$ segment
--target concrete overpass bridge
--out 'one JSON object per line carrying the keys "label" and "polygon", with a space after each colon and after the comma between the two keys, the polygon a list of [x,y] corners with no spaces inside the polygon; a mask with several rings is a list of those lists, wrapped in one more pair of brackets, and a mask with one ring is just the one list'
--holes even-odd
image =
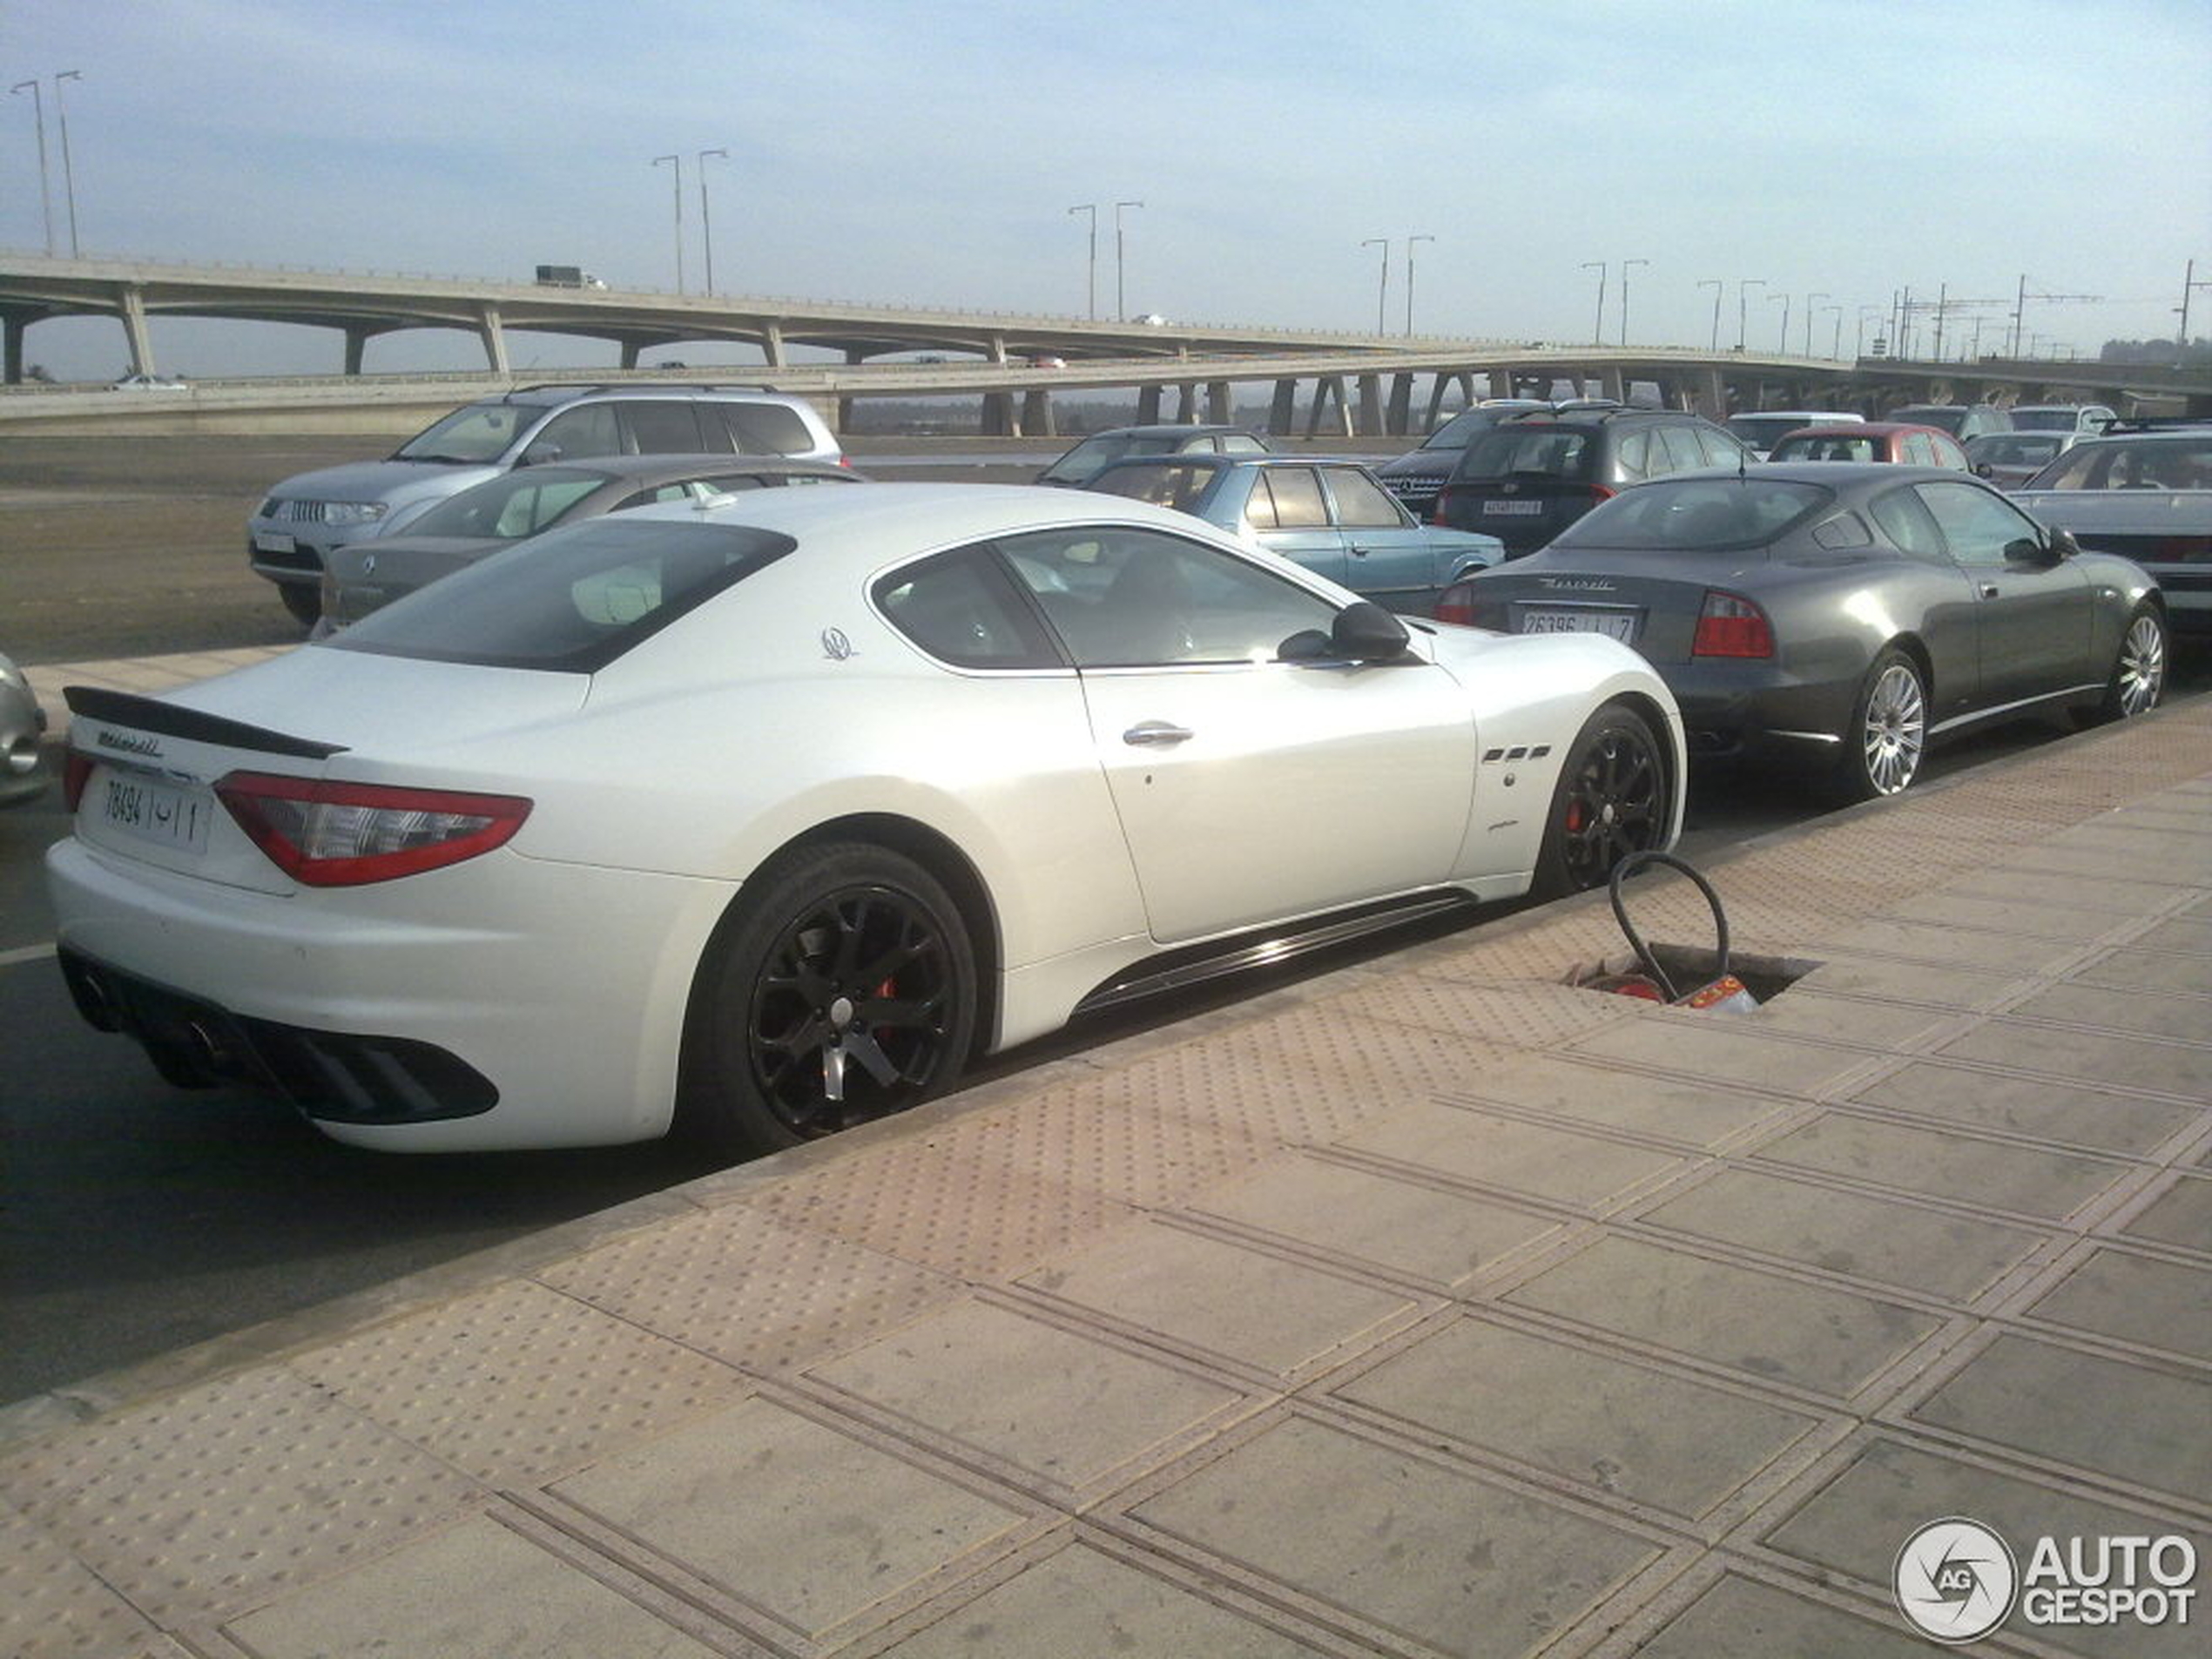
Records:
{"label": "concrete overpass bridge", "polygon": [[[300,429],[365,413],[399,426],[524,380],[738,380],[813,398],[844,426],[857,399],[978,396],[986,434],[1050,435],[1055,394],[1133,388],[1139,419],[1229,420],[1238,385],[1267,384],[1272,430],[1385,435],[1425,431],[1447,400],[1521,390],[1548,396],[1558,382],[1625,400],[1631,386],[1652,386],[1665,402],[1716,414],[1762,407],[1885,408],[1906,401],[2174,401],[2212,412],[2212,373],[2047,361],[1963,364],[1831,360],[1659,347],[1608,347],[1120,321],[439,279],[0,255],[0,332],[5,342],[0,418],[16,430],[234,429],[282,424]],[[183,394],[50,388],[23,383],[28,331],[52,317],[114,317],[138,372],[157,373],[147,322],[155,316],[217,317],[325,327],[341,337],[342,373],[327,378],[199,381]],[[362,372],[367,342],[384,334],[415,328],[462,329],[481,341],[487,365],[482,374],[388,376]],[[508,354],[509,330],[562,334],[614,342],[622,368],[516,376]],[[763,363],[681,371],[639,367],[643,351],[700,341],[757,347]],[[829,361],[793,361],[794,348],[833,355]]]}

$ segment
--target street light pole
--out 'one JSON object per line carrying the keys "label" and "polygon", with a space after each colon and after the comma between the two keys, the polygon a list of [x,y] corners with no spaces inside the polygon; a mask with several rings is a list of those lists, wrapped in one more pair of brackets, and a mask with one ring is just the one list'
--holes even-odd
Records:
{"label": "street light pole", "polygon": [[1638,266],[1648,266],[1651,261],[1642,259],[1622,260],[1621,306],[1622,309],[1621,345],[1625,348],[1629,343],[1629,267]]}
{"label": "street light pole", "polygon": [[1838,304],[1823,307],[1824,312],[1833,314],[1835,320],[1831,342],[1831,360],[1840,361],[1840,339],[1841,320],[1845,308]]}
{"label": "street light pole", "polygon": [[61,84],[64,80],[82,80],[81,71],[72,71],[57,72],[54,77],[58,127],[64,173],[65,198],[72,260],[81,256],[74,191],[73,177],[65,108]]}
{"label": "street light pole", "polygon": [[715,292],[709,198],[705,162],[708,158],[715,156],[728,160],[730,152],[725,148],[703,149],[697,152],[696,165],[700,199],[701,233],[705,272],[705,291],[711,297]]}
{"label": "street light pole", "polygon": [[671,164],[673,167],[674,189],[673,192],[677,290],[679,295],[685,293],[684,257],[682,216],[681,155],[671,154],[653,158],[652,165]]}
{"label": "street light pole", "polygon": [[1813,354],[1812,333],[1815,313],[1815,301],[1831,298],[1825,292],[1811,293],[1806,296],[1805,321],[1805,341],[1804,355],[1809,358]]}
{"label": "street light pole", "polygon": [[1739,300],[1739,332],[1737,350],[1742,351],[1747,348],[1748,313],[1747,308],[1747,290],[1750,286],[1766,287],[1766,280],[1738,279]]}
{"label": "street light pole", "polygon": [[1406,243],[1406,333],[1408,339],[1413,335],[1414,244],[1420,242],[1434,242],[1436,239],[1429,235],[1409,235]]}
{"label": "street light pole", "polygon": [[1067,210],[1069,214],[1085,213],[1089,215],[1089,245],[1087,288],[1088,319],[1094,321],[1097,320],[1096,291],[1097,233],[1097,203],[1072,206]]}
{"label": "street light pole", "polygon": [[1722,306],[1725,285],[1724,279],[1699,280],[1696,286],[1703,287],[1710,286],[1715,288],[1710,346],[1710,350],[1717,354]]}
{"label": "street light pole", "polygon": [[1791,296],[1785,293],[1781,294],[1767,296],[1770,303],[1779,301],[1783,307],[1781,327],[1777,347],[1777,354],[1786,355],[1790,314]]}
{"label": "street light pole", "polygon": [[1600,273],[1593,339],[1593,345],[1602,345],[1602,316],[1606,292],[1608,261],[1582,262],[1581,268],[1599,270]]}
{"label": "street light pole", "polygon": [[53,219],[51,208],[42,98],[39,82],[35,78],[11,86],[10,94],[20,93],[27,89],[32,93],[37,132],[45,252],[48,257],[53,257],[55,251]]}
{"label": "street light pole", "polygon": [[1141,201],[1117,201],[1114,204],[1116,238],[1116,321],[1126,321],[1125,280],[1125,239],[1122,220],[1122,211],[1126,208],[1143,209],[1144,204]]}
{"label": "street light pole", "polygon": [[1389,239],[1366,239],[1359,244],[1363,247],[1372,246],[1381,249],[1379,259],[1379,283],[1378,306],[1378,336],[1385,332],[1385,317],[1386,303],[1389,259]]}

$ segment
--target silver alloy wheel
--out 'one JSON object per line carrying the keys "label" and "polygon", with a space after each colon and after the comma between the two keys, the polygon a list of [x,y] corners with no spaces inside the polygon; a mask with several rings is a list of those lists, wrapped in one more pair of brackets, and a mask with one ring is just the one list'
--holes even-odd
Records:
{"label": "silver alloy wheel", "polygon": [[2117,711],[2123,718],[2145,713],[2158,704],[2162,689],[2165,669],[2165,631],[2156,617],[2147,610],[2134,617],[2123,641],[2116,670]]}
{"label": "silver alloy wheel", "polygon": [[1916,776],[1925,739],[1925,705],[1919,677],[1904,661],[1892,661],[1883,670],[1868,696],[1861,737],[1866,779],[1875,792],[1885,796],[1902,792]]}

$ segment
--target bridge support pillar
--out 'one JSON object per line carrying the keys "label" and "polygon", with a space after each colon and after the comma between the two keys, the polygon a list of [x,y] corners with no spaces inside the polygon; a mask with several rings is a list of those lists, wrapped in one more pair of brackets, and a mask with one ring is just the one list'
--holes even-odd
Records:
{"label": "bridge support pillar", "polygon": [[488,365],[496,374],[505,375],[511,372],[504,340],[500,309],[496,303],[485,302],[479,306],[479,331],[486,350]]}
{"label": "bridge support pillar", "polygon": [[1138,393],[1136,423],[1144,425],[1159,425],[1161,417],[1161,386],[1156,382],[1142,386]]}
{"label": "bridge support pillar", "polygon": [[1282,379],[1275,382],[1267,430],[1273,435],[1288,435],[1294,431],[1297,383],[1293,379]]}
{"label": "bridge support pillar", "polygon": [[0,337],[5,343],[0,347],[0,382],[10,385],[22,383],[25,367],[24,360],[25,335],[33,314],[27,312],[9,309],[0,314]]}
{"label": "bridge support pillar", "polygon": [[1400,374],[1392,377],[1385,418],[1385,431],[1391,435],[1406,435],[1412,430],[1412,404],[1413,377],[1411,374]]}
{"label": "bridge support pillar", "polygon": [[1206,420],[1212,424],[1229,424],[1234,420],[1234,405],[1231,385],[1227,381],[1215,381],[1208,383],[1206,388]]}
{"label": "bridge support pillar", "polygon": [[1357,431],[1359,435],[1379,435],[1385,430],[1381,381],[1380,376],[1369,374],[1358,377],[1358,418]]}
{"label": "bridge support pillar", "polygon": [[981,409],[981,435],[987,436],[1020,436],[1019,424],[1015,415],[1012,393],[996,392],[983,395]]}
{"label": "bridge support pillar", "polygon": [[1345,376],[1329,376],[1318,379],[1306,426],[1307,437],[1317,435],[1325,411],[1332,402],[1337,412],[1332,435],[1346,437],[1354,435],[1352,410],[1348,400]]}
{"label": "bridge support pillar", "polygon": [[1600,395],[1625,405],[1628,401],[1626,375],[1618,366],[1608,366],[1602,370],[1599,376]]}
{"label": "bridge support pillar", "polygon": [[1004,335],[999,333],[992,333],[988,338],[988,361],[995,365],[1004,366],[1010,361]]}
{"label": "bridge support pillar", "polygon": [[763,324],[760,342],[765,364],[771,367],[779,368],[787,367],[781,329],[778,322],[769,321]]}
{"label": "bridge support pillar", "polygon": [[642,347],[641,342],[633,339],[625,339],[618,341],[619,350],[618,366],[624,370],[635,370],[638,366],[638,361]]}
{"label": "bridge support pillar", "polygon": [[156,374],[151,345],[142,288],[129,284],[122,288],[118,296],[120,314],[125,331],[132,373]]}
{"label": "bridge support pillar", "polygon": [[361,325],[347,325],[344,331],[343,374],[351,377],[362,374],[366,342],[374,331]]}
{"label": "bridge support pillar", "polygon": [[[1456,385],[1460,392],[1463,406],[1473,406],[1476,401],[1473,387],[1473,375],[1470,372],[1439,373],[1433,380],[1423,430],[1424,434],[1436,429],[1444,400],[1450,388]],[[1486,385],[1490,383],[1486,376]]]}
{"label": "bridge support pillar", "polygon": [[1056,436],[1056,428],[1049,393],[1042,388],[1033,388],[1023,392],[1019,432],[1014,435]]}
{"label": "bridge support pillar", "polygon": [[1177,404],[1174,421],[1177,424],[1195,424],[1197,417],[1197,388],[1193,382],[1182,382],[1176,387]]}

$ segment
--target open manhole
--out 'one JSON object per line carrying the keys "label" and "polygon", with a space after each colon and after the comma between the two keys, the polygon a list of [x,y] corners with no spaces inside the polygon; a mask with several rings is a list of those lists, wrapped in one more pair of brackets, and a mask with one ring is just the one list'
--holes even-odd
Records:
{"label": "open manhole", "polygon": [[[1609,886],[1610,904],[1629,949],[1597,962],[1576,964],[1564,977],[1569,986],[1675,1005],[1739,1011],[1766,1004],[1821,964],[1816,960],[1774,955],[1753,955],[1732,952],[1724,908],[1714,886],[1689,863],[1666,853],[1646,851],[1630,854],[1615,867]],[[1708,903],[1713,918],[1715,944],[1710,947],[1645,941],[1631,921],[1623,899],[1622,884],[1628,877],[1655,866],[1676,871],[1695,884]]]}

